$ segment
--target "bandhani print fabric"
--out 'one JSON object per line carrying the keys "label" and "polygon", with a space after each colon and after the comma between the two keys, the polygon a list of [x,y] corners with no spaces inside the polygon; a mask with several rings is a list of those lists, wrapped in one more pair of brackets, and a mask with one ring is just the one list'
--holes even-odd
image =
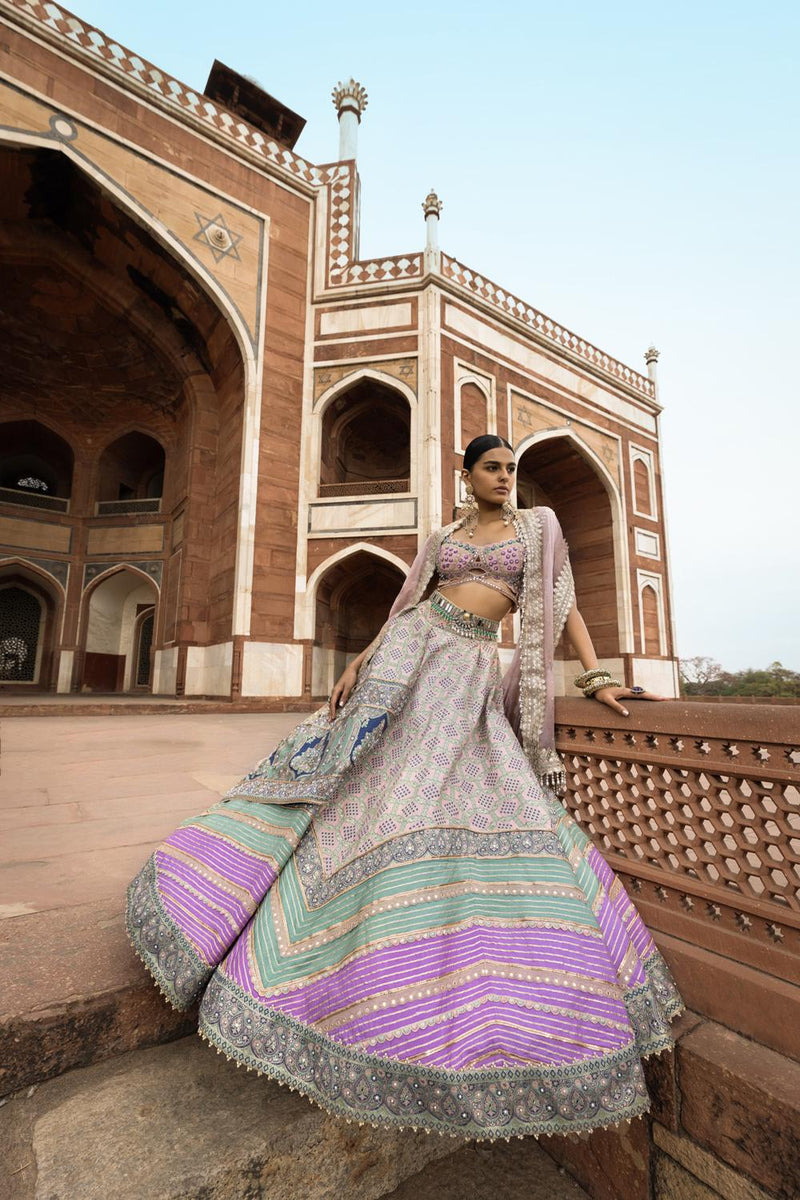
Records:
{"label": "bandhani print fabric", "polygon": [[497,643],[464,636],[426,601],[396,617],[348,701],[332,723],[323,709],[299,726],[215,806],[182,824],[156,850],[129,886],[127,924],[132,943],[168,1000],[179,1009],[199,1003],[199,1033],[224,1055],[297,1089],[335,1115],[380,1126],[421,1128],[471,1140],[586,1131],[637,1117],[649,1108],[641,1059],[673,1046],[668,1022],[684,1008],[669,970],[621,883],[551,790],[541,787],[503,712]]}

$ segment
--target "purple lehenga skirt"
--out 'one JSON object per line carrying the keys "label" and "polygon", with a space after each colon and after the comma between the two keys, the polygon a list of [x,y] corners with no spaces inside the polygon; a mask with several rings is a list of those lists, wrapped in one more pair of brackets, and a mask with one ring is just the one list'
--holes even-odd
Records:
{"label": "purple lehenga skirt", "polygon": [[181,824],[154,852],[128,889],[128,932],[134,946],[171,1004],[188,1009],[199,999],[199,1033],[226,1056],[291,1086],[336,1115],[377,1125],[420,1128],[476,1139],[586,1131],[632,1118],[649,1109],[641,1058],[673,1046],[668,1022],[684,1008],[666,964],[620,881],[553,793],[541,787],[504,715],[497,644],[488,622],[476,629],[437,595],[396,617],[333,723],[323,708],[302,723],[218,804]]}

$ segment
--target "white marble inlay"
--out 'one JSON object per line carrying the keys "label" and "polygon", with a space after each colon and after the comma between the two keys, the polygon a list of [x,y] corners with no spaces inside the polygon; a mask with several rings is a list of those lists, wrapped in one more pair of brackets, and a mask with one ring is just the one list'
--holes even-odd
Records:
{"label": "white marble inlay", "polygon": [[635,684],[643,687],[647,690],[659,695],[675,698],[679,696],[679,690],[677,684],[676,664],[672,660],[662,659],[646,659],[634,658],[632,662],[634,679]]}
{"label": "white marble inlay", "polygon": [[153,678],[152,691],[154,695],[167,695],[172,696],[176,695],[177,676],[178,648],[174,646],[161,650],[156,650],[154,656]]}
{"label": "white marble inlay", "polygon": [[658,559],[660,558],[659,535],[652,531],[643,529],[636,527],[634,531],[635,535],[635,543],[636,553],[643,556]]}
{"label": "white marble inlay", "polygon": [[185,695],[199,695],[218,696],[231,694],[231,678],[233,654],[233,642],[227,642],[209,646],[188,646],[187,651],[185,687],[184,691]]}
{"label": "white marble inlay", "polygon": [[285,643],[245,642],[242,651],[242,671],[241,696],[302,696],[303,645]]}
{"label": "white marble inlay", "polygon": [[338,532],[355,534],[366,530],[391,529],[414,529],[416,524],[415,501],[409,498],[391,501],[339,503],[315,502],[310,507],[310,534],[318,536]]}
{"label": "white marble inlay", "polygon": [[371,331],[410,325],[412,320],[412,310],[411,303],[402,303],[363,307],[355,309],[323,311],[320,320],[320,334],[325,335],[336,335],[344,333],[354,333]]}
{"label": "white marble inlay", "polygon": [[74,655],[74,651],[66,649],[60,652],[58,673],[57,688],[57,693],[69,693],[71,689],[71,683]]}

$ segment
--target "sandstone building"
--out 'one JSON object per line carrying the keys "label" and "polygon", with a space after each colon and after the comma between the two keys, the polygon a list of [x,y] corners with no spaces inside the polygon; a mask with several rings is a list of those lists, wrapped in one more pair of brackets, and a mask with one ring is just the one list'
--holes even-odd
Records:
{"label": "sandstone building", "polygon": [[[425,248],[374,259],[360,258],[356,137],[367,94],[353,80],[334,89],[340,140],[337,162],[313,165],[294,150],[304,121],[251,82],[217,62],[201,95],[53,3],[0,0],[0,338],[0,689],[119,692],[295,701],[325,695],[348,655],[363,647],[381,623],[422,538],[453,516],[462,448],[477,433],[494,430],[511,440],[520,461],[516,504],[547,503],[556,510],[569,541],[579,602],[601,658],[625,679],[677,695],[653,349],[645,376],[617,361],[438,248],[439,200],[425,198]],[[565,664],[560,689],[570,691],[571,664]]]}

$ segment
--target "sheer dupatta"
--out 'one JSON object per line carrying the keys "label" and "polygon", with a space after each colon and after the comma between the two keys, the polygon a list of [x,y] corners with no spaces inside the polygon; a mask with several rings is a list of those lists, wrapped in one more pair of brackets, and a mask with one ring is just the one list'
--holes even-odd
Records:
{"label": "sheer dupatta", "polygon": [[[553,669],[554,652],[575,597],[567,544],[555,513],[547,506],[517,511],[512,521],[525,549],[524,581],[520,606],[521,626],[518,646],[503,679],[503,696],[506,715],[538,776],[560,795],[566,790],[566,772],[555,747]],[[370,660],[390,624],[397,615],[421,602],[434,585],[437,553],[443,539],[463,523],[459,520],[431,534],[419,552],[381,630],[368,648],[362,667]]]}

